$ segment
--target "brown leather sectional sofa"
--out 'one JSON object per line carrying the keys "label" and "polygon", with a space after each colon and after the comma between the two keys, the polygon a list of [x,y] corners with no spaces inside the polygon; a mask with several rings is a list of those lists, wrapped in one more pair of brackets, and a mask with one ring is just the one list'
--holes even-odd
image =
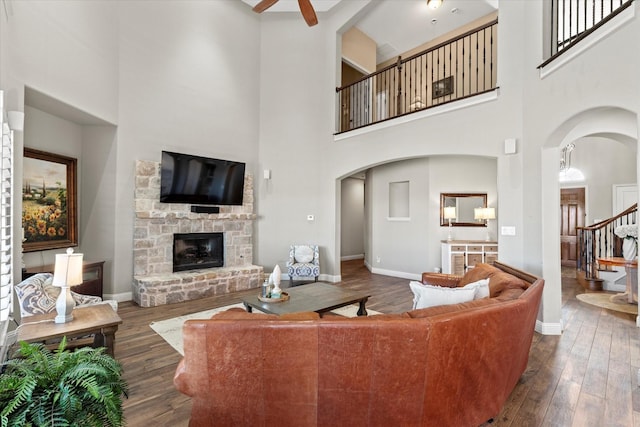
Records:
{"label": "brown leather sectional sofa", "polygon": [[463,278],[425,273],[424,280],[451,286],[461,285],[468,280],[490,277],[491,297],[466,303],[420,309],[400,314],[379,315],[362,318],[319,317],[314,313],[299,313],[283,317],[232,310],[215,315],[211,320],[189,320],[184,325],[185,355],[177,368],[174,383],[180,391],[192,397],[191,426],[478,426],[498,414],[526,367],[544,283],[541,279],[499,263],[478,266]]}

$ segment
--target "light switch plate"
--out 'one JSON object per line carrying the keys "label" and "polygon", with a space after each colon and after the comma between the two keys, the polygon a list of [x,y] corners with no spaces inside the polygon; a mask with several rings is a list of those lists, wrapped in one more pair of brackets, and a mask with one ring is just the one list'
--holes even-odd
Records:
{"label": "light switch plate", "polygon": [[516,228],[513,226],[502,226],[501,229],[501,234],[507,236],[515,236],[516,234]]}

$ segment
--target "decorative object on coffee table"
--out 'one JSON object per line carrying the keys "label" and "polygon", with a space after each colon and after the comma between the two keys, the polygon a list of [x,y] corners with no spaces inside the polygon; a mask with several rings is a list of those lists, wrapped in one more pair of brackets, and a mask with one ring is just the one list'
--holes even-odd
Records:
{"label": "decorative object on coffee table", "polygon": [[280,298],[282,291],[280,287],[281,279],[281,271],[279,265],[276,264],[273,271],[272,275],[273,279],[273,284],[274,286],[271,291],[271,299],[275,300]]}
{"label": "decorative object on coffee table", "polygon": [[286,292],[281,292],[278,297],[269,296],[265,297],[261,296],[262,295],[258,296],[258,299],[263,302],[272,303],[276,303],[286,301],[290,300],[289,299],[289,294]]}

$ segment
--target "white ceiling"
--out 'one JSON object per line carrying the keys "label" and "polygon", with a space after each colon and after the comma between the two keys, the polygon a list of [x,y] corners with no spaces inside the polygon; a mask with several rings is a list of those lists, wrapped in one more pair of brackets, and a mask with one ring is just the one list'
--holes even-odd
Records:
{"label": "white ceiling", "polygon": [[487,15],[497,10],[497,0],[444,0],[440,8],[434,10],[427,7],[426,0],[387,0],[382,2],[356,23],[356,27],[376,41],[378,48],[378,63],[396,57],[401,54],[441,35],[452,31],[470,22]]}
{"label": "white ceiling", "polygon": [[[299,11],[299,6],[297,0],[278,0],[278,2],[268,9],[267,12],[295,12]],[[342,0],[311,0],[312,5],[317,13],[322,12],[326,12]],[[262,0],[241,0],[253,7]]]}
{"label": "white ceiling", "polygon": [[[425,0],[380,0],[357,22],[355,26],[377,42],[378,48],[378,63],[385,61],[437,37],[454,30],[470,22],[497,10],[499,0],[443,0],[442,6],[435,10],[428,8]],[[266,12],[299,12],[298,0],[280,0]],[[311,0],[312,4],[319,15],[317,19],[322,20],[321,12],[327,11],[340,2],[349,0]],[[241,0],[253,7],[261,0]]]}

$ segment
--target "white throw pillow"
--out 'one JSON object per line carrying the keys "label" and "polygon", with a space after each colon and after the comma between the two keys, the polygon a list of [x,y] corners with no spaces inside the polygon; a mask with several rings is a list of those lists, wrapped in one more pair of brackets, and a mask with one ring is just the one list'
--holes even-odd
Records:
{"label": "white throw pillow", "polygon": [[474,300],[476,293],[476,287],[470,288],[463,287],[455,288],[442,287],[438,286],[426,285],[416,281],[410,281],[410,287],[414,295],[414,309],[468,302]]}
{"label": "white throw pillow", "polygon": [[478,281],[470,283],[464,286],[463,289],[466,288],[475,289],[475,293],[474,300],[477,299],[488,298],[490,295],[489,282],[489,278],[485,279],[482,279]]}
{"label": "white throw pillow", "polygon": [[309,246],[296,246],[294,256],[296,263],[311,263],[314,258],[314,249]]}

